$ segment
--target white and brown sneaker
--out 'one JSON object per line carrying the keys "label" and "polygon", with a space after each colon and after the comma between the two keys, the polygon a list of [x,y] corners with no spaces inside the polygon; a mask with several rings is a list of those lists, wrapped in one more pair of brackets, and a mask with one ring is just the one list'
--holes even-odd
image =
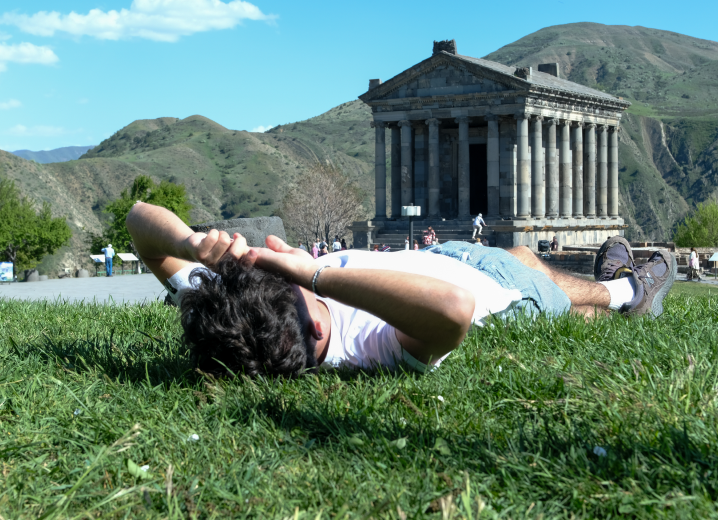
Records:
{"label": "white and brown sneaker", "polygon": [[648,314],[654,318],[660,316],[663,312],[663,300],[670,290],[676,278],[677,272],[677,262],[672,253],[664,250],[654,252],[646,263],[635,267],[633,274],[636,288],[634,299],[621,308],[621,312],[630,315],[639,315]]}

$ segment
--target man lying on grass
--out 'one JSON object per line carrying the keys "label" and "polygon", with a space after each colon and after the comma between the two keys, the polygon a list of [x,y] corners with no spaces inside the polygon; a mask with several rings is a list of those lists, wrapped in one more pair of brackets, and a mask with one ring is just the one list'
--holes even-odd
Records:
{"label": "man lying on grass", "polygon": [[517,312],[559,314],[571,311],[589,316],[611,310],[627,314],[660,316],[663,302],[678,272],[674,256],[659,250],[644,265],[635,265],[630,246],[622,237],[612,237],[600,248],[595,265],[596,282],[586,281],[550,268],[525,246],[511,249],[487,248],[461,242],[450,242],[419,251],[403,251],[382,256],[359,250],[337,252],[315,259],[304,250],[292,248],[275,236],[268,236],[265,248],[249,248],[240,233],[231,237],[225,232],[195,233],[176,216],[164,208],[137,202],[125,221],[141,258],[179,304],[184,337],[199,368],[208,372],[294,376],[323,364],[364,368],[379,366],[394,367],[402,361],[421,372],[430,364],[437,365],[462,342],[471,325],[484,325],[491,315],[505,316]]}

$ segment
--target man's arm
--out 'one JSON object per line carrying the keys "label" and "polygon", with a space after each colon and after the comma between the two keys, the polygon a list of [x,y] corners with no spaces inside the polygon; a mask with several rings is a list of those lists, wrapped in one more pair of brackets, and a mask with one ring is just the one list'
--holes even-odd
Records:
{"label": "man's arm", "polygon": [[[472,293],[453,284],[429,277],[401,272],[375,269],[327,268],[320,275],[317,282],[317,288],[322,295],[356,308],[364,310],[382,319],[395,328],[402,347],[420,361],[427,362],[431,359],[437,359],[457,347],[463,340],[471,324],[475,305],[474,297]],[[317,265],[306,253],[294,250],[275,237],[268,237],[267,242],[269,249],[251,249],[249,255],[259,267],[282,274],[298,285],[310,290]]]}
{"label": "man's arm", "polygon": [[234,242],[225,231],[212,230],[207,234],[194,232],[178,217],[167,209],[138,201],[133,207],[126,218],[126,224],[134,245],[142,260],[162,283],[190,263],[199,262],[210,268],[230,249],[237,258],[243,256],[247,250],[246,240],[237,233],[234,234]]}

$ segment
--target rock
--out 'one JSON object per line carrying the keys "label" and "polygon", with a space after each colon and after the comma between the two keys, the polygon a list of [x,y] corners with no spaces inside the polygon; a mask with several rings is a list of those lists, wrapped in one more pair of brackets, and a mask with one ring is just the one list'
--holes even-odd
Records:
{"label": "rock", "polygon": [[29,269],[31,270],[25,270],[25,281],[28,282],[35,282],[39,281],[39,273],[38,271],[34,269]]}
{"label": "rock", "polygon": [[48,279],[48,275],[39,275],[39,277],[38,281],[47,281]]}
{"label": "rock", "polygon": [[79,278],[88,278],[89,276],[89,272],[85,269],[78,269],[76,272],[76,277]]}
{"label": "rock", "polygon": [[250,247],[265,247],[265,240],[268,235],[274,235],[286,241],[286,235],[281,217],[274,217],[240,218],[194,225],[190,227],[193,231],[207,233],[212,229],[216,229],[220,231],[225,231],[231,236],[236,232],[244,236],[247,242]]}

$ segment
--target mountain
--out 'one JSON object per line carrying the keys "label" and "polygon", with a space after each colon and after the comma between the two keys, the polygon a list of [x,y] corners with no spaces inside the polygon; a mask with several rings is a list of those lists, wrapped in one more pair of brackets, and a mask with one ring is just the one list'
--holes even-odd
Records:
{"label": "mountain", "polygon": [[544,28],[490,54],[485,58],[508,65],[536,67],[540,63],[559,62],[562,77],[627,99],[633,103],[623,120],[619,146],[621,213],[630,225],[626,235],[633,239],[669,239],[676,224],[692,206],[716,194],[718,189],[718,43],[671,32],[641,27],[609,26],[592,23],[578,23]]}
{"label": "mountain", "polygon": [[[356,179],[367,194],[366,205],[371,207],[373,194],[374,142],[370,109],[359,100],[342,104],[309,120],[278,126],[263,134],[228,129],[200,115],[181,119],[171,117],[135,121],[84,154],[79,160],[40,164],[0,151],[0,177],[15,179],[23,191],[34,198],[51,202],[56,215],[66,215],[75,233],[72,246],[46,262],[73,268],[86,261],[86,232],[99,232],[108,216],[101,209],[130,185],[138,174],[184,183],[194,209],[191,216],[194,223],[238,216],[272,215],[287,187],[316,161],[330,161]],[[536,67],[540,63],[559,62],[562,77],[627,98],[633,103],[623,120],[620,136],[620,211],[628,223],[627,236],[634,240],[669,240],[675,225],[695,204],[718,192],[718,43],[647,28],[580,23],[545,28],[500,49],[485,58],[509,65]]]}
{"label": "mountain", "polygon": [[64,162],[78,159],[86,152],[95,146],[70,146],[68,147],[63,147],[51,150],[43,151],[17,150],[10,153],[28,160],[43,164],[57,162]]}

